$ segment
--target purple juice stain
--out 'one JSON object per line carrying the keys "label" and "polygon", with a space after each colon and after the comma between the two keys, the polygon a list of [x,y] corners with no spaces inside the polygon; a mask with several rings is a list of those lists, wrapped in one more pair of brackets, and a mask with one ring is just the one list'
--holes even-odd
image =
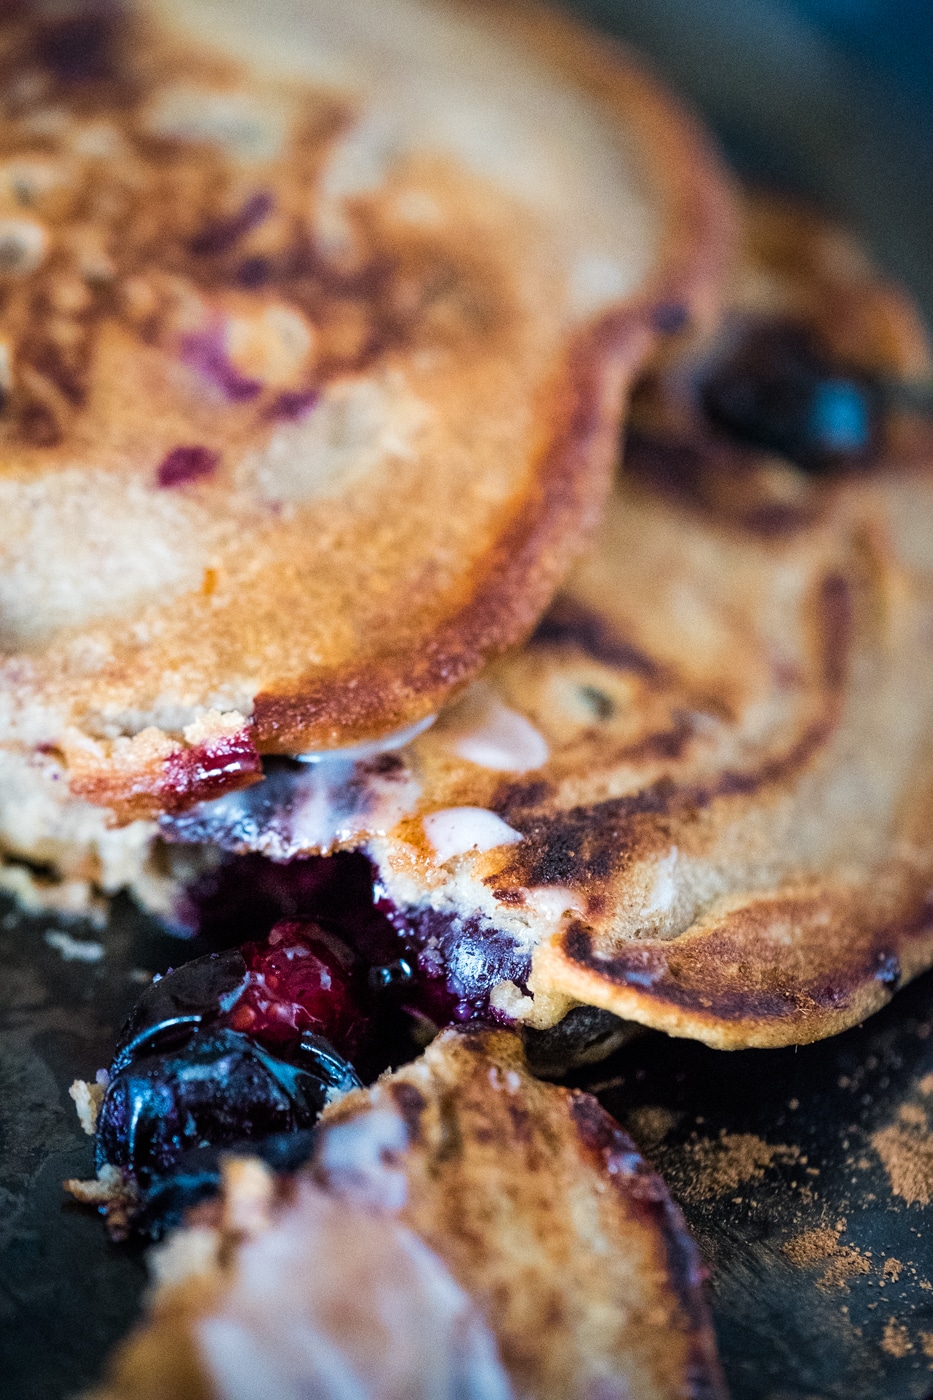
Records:
{"label": "purple juice stain", "polygon": [[207,447],[198,445],[181,445],[171,450],[162,461],[157,472],[157,485],[163,488],[173,488],[211,475],[219,465],[220,459],[219,453]]}
{"label": "purple juice stain", "polygon": [[266,285],[272,278],[272,266],[269,259],[261,256],[252,256],[244,259],[237,270],[237,280],[240,286],[248,290],[256,289]]}
{"label": "purple juice stain", "polygon": [[315,407],[320,397],[319,392],[313,389],[284,391],[277,396],[268,409],[266,415],[269,420],[296,421],[301,419]]}
{"label": "purple juice stain", "polygon": [[263,387],[261,382],[242,375],[231,362],[227,355],[222,328],[215,327],[207,331],[186,337],[182,344],[182,357],[185,362],[221,391],[230,403],[243,403],[251,401],[261,394]]}
{"label": "purple juice stain", "polygon": [[208,224],[190,243],[191,252],[199,256],[218,256],[229,251],[244,237],[263,222],[275,204],[271,193],[260,191],[250,196],[236,213]]}

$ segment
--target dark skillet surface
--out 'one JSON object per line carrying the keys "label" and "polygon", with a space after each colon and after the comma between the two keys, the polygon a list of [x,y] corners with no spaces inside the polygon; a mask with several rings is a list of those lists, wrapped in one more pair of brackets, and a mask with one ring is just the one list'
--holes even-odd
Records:
{"label": "dark skillet surface", "polygon": [[[734,1400],[918,1400],[933,1393],[933,1206],[897,1197],[871,1138],[878,1131],[933,1110],[918,1084],[933,1071],[933,973],[911,987],[871,1023],[825,1044],[788,1051],[723,1054],[651,1034],[628,1047],[591,1076],[606,1107],[626,1123],[680,1198],[710,1268],[710,1291],[724,1363]],[[75,1394],[97,1377],[105,1353],[137,1314],[146,1271],[139,1253],[109,1244],[95,1215],[64,1203],[61,1179],[91,1174],[91,1143],[80,1130],[66,1089],[108,1062],[119,1026],[140,991],[139,973],[158,971],[201,951],[162,935],[127,905],[118,906],[106,931],[22,917],[0,901],[0,1393],[9,1400],[53,1400]],[[933,118],[893,95],[784,8],[761,0],[735,5],[719,0],[585,0],[575,7],[641,46],[678,88],[698,101],[744,173],[796,187],[821,200],[867,235],[888,268],[904,277],[929,311],[933,309],[933,265],[928,248],[933,219]],[[55,929],[107,947],[100,962],[68,958],[44,936]]]}

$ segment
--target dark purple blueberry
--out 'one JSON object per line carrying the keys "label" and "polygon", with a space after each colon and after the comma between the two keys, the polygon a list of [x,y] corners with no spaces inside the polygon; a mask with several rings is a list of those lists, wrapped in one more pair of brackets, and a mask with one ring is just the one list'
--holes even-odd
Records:
{"label": "dark purple blueberry", "polygon": [[331,1095],[360,1085],[353,1067],[320,1037],[306,1033],[276,1054],[237,1030],[175,1021],[135,1042],[135,1053],[114,1072],[104,1097],[97,1128],[97,1165],[113,1164],[146,1186],[153,1176],[168,1173],[188,1149],[248,1142],[312,1127]]}
{"label": "dark purple blueberry", "polygon": [[193,1028],[203,1022],[212,1023],[219,1022],[224,1012],[232,1006],[245,986],[247,975],[246,962],[238,949],[230,949],[189,961],[154,982],[140,997],[123,1028],[118,1042],[114,1064],[114,1073],[146,1051],[152,1034],[160,1034],[172,1025]]}
{"label": "dark purple blueberry", "polygon": [[877,449],[881,422],[881,398],[879,388],[864,371],[835,362],[808,327],[787,322],[770,322],[751,327],[732,354],[718,365],[702,387],[702,402],[711,420],[744,442],[784,455],[806,471],[815,473],[863,465]]}

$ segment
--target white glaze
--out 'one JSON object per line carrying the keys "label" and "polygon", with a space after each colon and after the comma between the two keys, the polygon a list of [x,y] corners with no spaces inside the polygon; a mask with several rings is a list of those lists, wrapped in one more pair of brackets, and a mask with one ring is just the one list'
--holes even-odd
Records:
{"label": "white glaze", "polygon": [[546,740],[524,715],[506,705],[486,682],[478,682],[444,718],[437,736],[445,747],[473,764],[495,771],[524,772],[540,768],[549,758],[549,749]]}
{"label": "white glaze", "polygon": [[163,819],[162,830],[171,840],[214,845],[237,852],[255,851],[279,862],[312,854],[327,854],[344,844],[360,844],[370,837],[385,835],[416,808],[421,789],[417,781],[403,765],[382,772],[339,751],[309,757],[306,767],[271,772],[264,783],[201,804],[177,818]]}
{"label": "white glaze", "polygon": [[387,1400],[513,1400],[514,1393],[499,1358],[495,1339],[476,1305],[454,1279],[444,1262],[396,1218],[330,1195],[306,1177],[298,1179],[295,1198],[269,1230],[246,1243],[239,1252],[235,1276],[209,1314],[194,1324],[194,1340],[217,1400]]}
{"label": "white glaze", "polygon": [[353,760],[343,757],[321,755],[306,774],[296,775],[296,786],[299,797],[291,815],[291,845],[297,851],[325,853],[355,838],[386,834],[406,815],[412,811],[420,794],[420,786],[409,773],[387,774],[359,772]]}
{"label": "white glaze", "polygon": [[408,1144],[408,1133],[403,1119],[389,1108],[376,1108],[329,1127],[321,1135],[316,1162],[328,1187],[339,1194],[374,1207],[398,1211],[405,1203],[407,1192],[407,1178],[396,1162]]}
{"label": "white glaze", "polygon": [[495,813],[480,807],[446,808],[423,817],[423,827],[439,863],[443,864],[455,857],[473,851],[481,853],[501,846],[518,843],[522,838],[521,834],[507,824]]}
{"label": "white glaze", "polygon": [[539,919],[549,925],[552,931],[556,931],[567,913],[585,913],[583,900],[569,888],[555,885],[551,886],[530,887],[524,891],[525,904],[532,908]]}
{"label": "white glaze", "polygon": [[434,724],[437,716],[432,714],[409,726],[393,731],[379,739],[334,749],[304,753],[296,756],[299,761],[313,764],[337,760],[364,760],[397,750],[408,744]]}

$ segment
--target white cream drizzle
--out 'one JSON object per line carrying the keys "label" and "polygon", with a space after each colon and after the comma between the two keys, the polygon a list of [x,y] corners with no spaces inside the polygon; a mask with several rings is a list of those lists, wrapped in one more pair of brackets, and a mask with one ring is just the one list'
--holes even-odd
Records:
{"label": "white cream drizzle", "polygon": [[311,764],[325,763],[331,761],[360,761],[398,750],[411,742],[435,723],[438,716],[431,714],[409,726],[393,731],[379,739],[322,751],[314,751],[296,755],[298,761]]}
{"label": "white cream drizzle", "polygon": [[478,807],[446,808],[423,817],[423,828],[439,863],[443,864],[455,857],[473,851],[481,853],[502,846],[522,841],[522,836],[494,812]]}
{"label": "white cream drizzle", "polygon": [[437,737],[445,747],[473,764],[495,771],[512,772],[526,772],[542,767],[549,759],[549,747],[544,737],[524,715],[506,705],[486,682],[477,682],[443,718]]}
{"label": "white cream drizzle", "polygon": [[583,914],[585,909],[582,899],[569,888],[555,885],[526,888],[524,892],[525,903],[554,931],[558,929],[564,918],[569,913]]}

